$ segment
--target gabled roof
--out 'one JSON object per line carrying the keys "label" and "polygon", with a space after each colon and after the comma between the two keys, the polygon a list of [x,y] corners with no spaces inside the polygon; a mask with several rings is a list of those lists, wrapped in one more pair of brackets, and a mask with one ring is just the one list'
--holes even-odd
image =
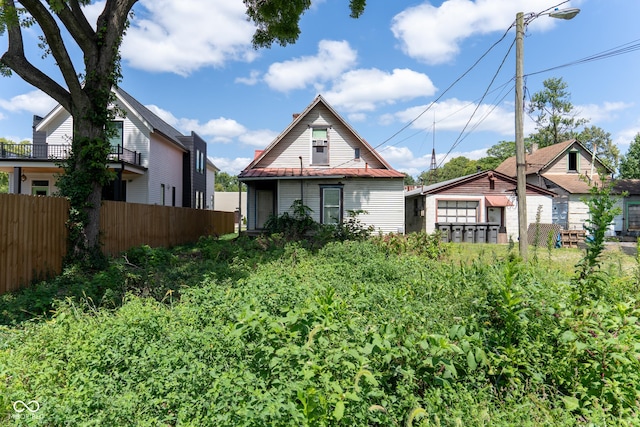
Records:
{"label": "gabled roof", "polygon": [[[351,177],[383,177],[404,178],[404,174],[395,170],[380,156],[378,152],[361,137],[357,133],[326,101],[321,95],[318,95],[277,137],[262,151],[256,151],[256,156],[250,164],[240,173],[239,178],[279,177],[308,176],[326,177],[330,176]],[[357,140],[368,151],[385,167],[382,169],[366,168],[324,168],[320,169],[308,168],[304,168],[302,171],[298,168],[258,168],[256,167],[284,137],[314,109],[320,103],[331,112],[337,119]]]}
{"label": "gabled roof", "polygon": [[[516,180],[508,175],[495,171],[482,171],[476,173],[429,185],[412,190],[405,193],[405,197],[410,197],[418,195],[425,195],[436,194],[445,190],[456,187],[475,180],[484,176],[489,177],[491,173],[496,178],[509,182],[516,186]],[[527,184],[527,189],[532,190],[547,195],[555,196],[556,194],[548,190],[531,184]]]}
{"label": "gabled roof", "polygon": [[[533,153],[526,155],[526,175],[535,174],[543,171],[552,163],[566,152],[572,145],[577,144],[590,155],[591,151],[586,148],[581,142],[575,139],[571,139],[566,141],[535,150]],[[516,176],[516,157],[512,156],[504,160],[495,170],[509,176]],[[598,160],[597,160],[603,167],[608,167]]]}
{"label": "gabled roof", "polygon": [[[150,131],[159,133],[184,150],[187,150],[177,137],[183,136],[180,132],[167,123],[121,88],[115,88],[114,91],[118,99],[126,106],[129,111],[140,119]],[[36,131],[40,131],[50,123],[52,119],[65,110],[58,103],[36,126]]]}
{"label": "gabled roof", "polygon": [[164,136],[185,150],[183,143],[177,138],[184,135],[173,127],[167,123],[121,88],[116,88],[115,91],[116,95],[129,106],[132,112],[137,113],[139,117],[145,122],[151,130]]}

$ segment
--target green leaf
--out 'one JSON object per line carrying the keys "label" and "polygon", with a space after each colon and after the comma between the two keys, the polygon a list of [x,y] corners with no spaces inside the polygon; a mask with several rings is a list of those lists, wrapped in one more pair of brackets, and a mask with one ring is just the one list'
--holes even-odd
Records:
{"label": "green leaf", "polygon": [[579,408],[579,401],[576,397],[570,396],[563,396],[562,399],[565,405],[565,408],[569,411],[573,411]]}
{"label": "green leaf", "polygon": [[473,351],[472,353],[471,351],[467,353],[467,364],[468,366],[471,371],[475,370],[477,367],[477,363],[474,356]]}
{"label": "green leaf", "polygon": [[333,412],[333,417],[337,420],[335,421],[339,421],[343,418],[344,414],[345,406],[343,401],[338,401]]}

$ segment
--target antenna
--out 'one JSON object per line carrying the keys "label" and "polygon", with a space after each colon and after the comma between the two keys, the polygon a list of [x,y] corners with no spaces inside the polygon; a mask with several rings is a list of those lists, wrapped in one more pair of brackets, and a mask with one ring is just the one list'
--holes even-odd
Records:
{"label": "antenna", "polygon": [[432,131],[433,139],[432,152],[430,168],[431,174],[429,174],[430,176],[430,181],[434,179],[435,172],[437,168],[436,156],[435,149],[435,114],[434,112],[433,127],[433,133]]}

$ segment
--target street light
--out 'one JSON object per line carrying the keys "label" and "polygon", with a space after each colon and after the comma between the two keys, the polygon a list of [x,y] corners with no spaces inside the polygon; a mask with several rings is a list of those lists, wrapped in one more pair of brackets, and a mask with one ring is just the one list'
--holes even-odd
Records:
{"label": "street light", "polygon": [[516,77],[515,100],[515,121],[516,165],[517,183],[516,188],[518,204],[519,250],[520,255],[525,262],[527,260],[528,242],[526,196],[526,166],[523,123],[523,80],[524,58],[524,31],[525,25],[540,16],[547,15],[554,18],[569,20],[576,16],[581,10],[577,8],[569,8],[561,10],[557,9],[550,12],[537,14],[533,13],[524,14],[522,11],[516,14]]}

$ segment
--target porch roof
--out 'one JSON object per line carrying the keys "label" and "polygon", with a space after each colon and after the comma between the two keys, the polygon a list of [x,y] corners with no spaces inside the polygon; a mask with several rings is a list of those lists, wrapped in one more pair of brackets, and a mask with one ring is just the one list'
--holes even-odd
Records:
{"label": "porch roof", "polygon": [[290,178],[327,178],[331,177],[348,178],[404,178],[404,174],[400,172],[390,169],[356,168],[328,168],[324,169],[306,168],[301,169],[299,168],[256,168],[242,171],[239,176],[239,180],[248,179]]}

